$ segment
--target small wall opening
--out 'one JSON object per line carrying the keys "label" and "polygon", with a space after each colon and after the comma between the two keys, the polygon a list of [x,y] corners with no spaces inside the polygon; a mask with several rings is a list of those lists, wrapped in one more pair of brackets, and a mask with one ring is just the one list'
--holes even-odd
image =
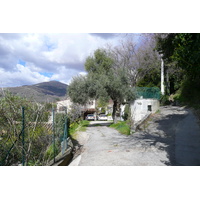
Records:
{"label": "small wall opening", "polygon": [[152,111],[152,105],[148,105],[147,107],[148,111]]}

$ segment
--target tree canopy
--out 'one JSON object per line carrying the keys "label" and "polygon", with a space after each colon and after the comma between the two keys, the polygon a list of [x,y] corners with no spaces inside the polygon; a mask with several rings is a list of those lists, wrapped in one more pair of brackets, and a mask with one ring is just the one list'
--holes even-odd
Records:
{"label": "tree canopy", "polygon": [[157,34],[157,50],[164,55],[163,56],[166,63],[171,65],[175,73],[173,73],[174,79],[182,79],[179,83],[179,87],[181,90],[181,97],[185,101],[194,101],[199,96],[200,96],[199,92],[200,80],[200,34],[196,33],[172,33],[168,34]]}
{"label": "tree canopy", "polygon": [[85,68],[88,73],[86,77],[78,76],[74,78],[68,89],[70,98],[76,103],[85,104],[89,98],[100,99],[108,99],[106,100],[112,99],[114,104],[113,107],[113,119],[115,119],[117,107],[122,103],[127,100],[134,97],[133,95],[130,82],[128,78],[126,68],[118,68],[114,65],[114,61],[109,54],[109,52],[104,49],[97,49],[94,53],[94,55],[87,58],[85,64]]}
{"label": "tree canopy", "polygon": [[164,36],[166,37],[159,37],[158,39],[158,43],[157,47],[160,52],[164,54],[164,58],[169,60],[171,61],[175,61],[177,66],[181,67],[187,74],[190,78],[195,79],[199,79],[200,75],[200,34],[188,33],[180,33],[174,34],[176,33],[171,33],[166,35]]}

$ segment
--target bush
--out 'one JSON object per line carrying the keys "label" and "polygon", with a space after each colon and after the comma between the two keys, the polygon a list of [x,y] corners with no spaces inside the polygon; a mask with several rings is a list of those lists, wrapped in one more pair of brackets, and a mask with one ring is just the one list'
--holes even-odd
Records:
{"label": "bush", "polygon": [[130,113],[130,105],[128,104],[126,104],[124,111],[124,115],[122,117],[124,120],[125,121],[129,119]]}
{"label": "bush", "polygon": [[[51,160],[54,158],[54,144],[51,144],[47,149],[44,155],[44,158],[46,161]],[[57,140],[55,143],[55,156],[58,155],[59,151],[60,153],[59,143]]]}
{"label": "bush", "polygon": [[0,161],[1,165],[18,165],[22,160],[22,138],[21,134],[22,126],[22,105],[25,109],[25,122],[24,149],[26,164],[40,163],[40,165],[43,161],[44,152],[47,150],[46,149],[51,142],[51,137],[50,133],[48,129],[43,122],[47,121],[49,113],[45,110],[45,106],[41,104],[37,103],[30,102],[29,100],[13,95],[9,92],[5,92],[0,100],[0,134],[1,138],[0,143]]}
{"label": "bush", "polygon": [[162,95],[161,98],[160,102],[161,106],[168,105],[172,104],[171,103],[169,100],[169,96],[167,95]]}

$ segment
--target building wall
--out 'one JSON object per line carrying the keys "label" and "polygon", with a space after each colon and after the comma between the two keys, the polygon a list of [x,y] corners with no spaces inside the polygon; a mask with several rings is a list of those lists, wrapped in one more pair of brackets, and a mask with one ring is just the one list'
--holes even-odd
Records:
{"label": "building wall", "polygon": [[65,107],[67,107],[67,111],[68,109],[69,111],[72,104],[71,100],[69,99],[65,99],[67,100],[59,101],[57,103],[57,111],[60,112],[64,111]]}
{"label": "building wall", "polygon": [[131,115],[134,122],[135,123],[136,123],[141,120],[149,113],[155,113],[159,108],[160,104],[158,100],[154,99],[138,99],[136,100],[130,104],[131,108]]}
{"label": "building wall", "polygon": [[[67,100],[59,101],[57,103],[57,111],[60,112],[64,111],[65,109],[66,106],[68,111],[71,109],[71,105],[74,103],[69,99],[65,99]],[[80,109],[83,111],[90,110],[94,109],[95,111],[96,105],[96,100],[91,100],[84,106],[80,106]]]}

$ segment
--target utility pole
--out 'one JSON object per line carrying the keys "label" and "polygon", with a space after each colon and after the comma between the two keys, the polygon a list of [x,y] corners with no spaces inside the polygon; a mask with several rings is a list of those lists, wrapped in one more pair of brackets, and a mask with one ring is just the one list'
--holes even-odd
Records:
{"label": "utility pole", "polygon": [[165,94],[164,83],[164,67],[163,54],[161,54],[161,94],[164,95]]}

